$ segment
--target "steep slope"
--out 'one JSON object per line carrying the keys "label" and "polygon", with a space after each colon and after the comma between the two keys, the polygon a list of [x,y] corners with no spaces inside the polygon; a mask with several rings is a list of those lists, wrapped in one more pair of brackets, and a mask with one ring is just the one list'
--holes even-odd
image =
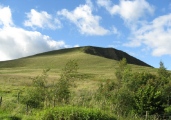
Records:
{"label": "steep slope", "polygon": [[124,58],[126,58],[128,63],[131,64],[133,64],[143,66],[151,67],[151,66],[144,62],[134,57],[133,57],[126,53],[122,51],[112,48],[104,48],[98,47],[86,46],[88,47],[84,47],[84,52],[88,54],[95,55],[111,59],[119,61],[120,60]]}

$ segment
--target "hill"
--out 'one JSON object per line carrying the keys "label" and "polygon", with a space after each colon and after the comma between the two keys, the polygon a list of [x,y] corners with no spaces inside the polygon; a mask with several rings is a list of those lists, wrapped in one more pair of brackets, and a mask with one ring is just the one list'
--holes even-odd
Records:
{"label": "hill", "polygon": [[[0,62],[0,68],[5,68],[22,67],[41,68],[48,67],[52,68],[61,66],[62,65],[67,62],[66,61],[66,60],[73,59],[80,60],[82,64],[86,66],[87,63],[91,62],[93,63],[94,60],[97,61],[93,58],[99,58],[99,63],[101,59],[107,58],[105,63],[108,64],[108,61],[114,60],[118,61],[122,59],[122,58],[126,58],[128,63],[130,64],[148,67],[152,67],[151,66],[142,61],[137,59],[138,58],[133,57],[126,53],[122,51],[112,48],[104,48],[89,46],[87,46],[85,47],[71,48],[58,50],[42,53],[27,57],[9,61],[6,61]],[[92,63],[88,64],[90,65]],[[89,57],[89,61],[88,59]],[[98,64],[97,62],[96,64]]]}
{"label": "hill", "polygon": [[0,72],[1,76],[0,79],[2,77],[6,79],[12,79],[10,78],[16,79],[20,78],[23,79],[31,77],[29,76],[34,76],[38,75],[43,71],[41,70],[49,68],[51,69],[49,75],[49,76],[53,78],[54,77],[59,76],[66,63],[70,60],[76,60],[79,66],[79,71],[77,71],[81,74],[83,74],[86,76],[95,76],[90,80],[98,80],[111,79],[115,78],[115,72],[118,67],[118,60],[120,60],[125,57],[133,71],[148,71],[153,73],[157,71],[155,69],[149,65],[131,56],[124,52],[111,48],[104,48],[89,46],[84,47],[70,48],[69,48],[42,53],[27,57],[14,60],[6,61],[1,61],[0,64]]}
{"label": "hill", "polygon": [[[41,74],[43,69],[51,68],[47,75],[46,84],[49,92],[54,84],[58,82],[63,68],[64,68],[66,63],[70,60],[76,60],[79,66],[78,73],[76,77],[79,77],[73,81],[73,85],[71,87],[71,96],[72,105],[81,105],[83,104],[93,108],[97,107],[104,110],[104,106],[106,106],[105,110],[108,111],[111,106],[106,100],[101,99],[97,101],[94,97],[96,95],[97,91],[100,87],[99,86],[106,82],[111,81],[117,81],[115,74],[118,67],[118,60],[121,60],[122,58],[126,58],[132,71],[141,71],[156,72],[157,69],[152,68],[147,64],[131,56],[124,52],[111,48],[104,48],[89,46],[84,47],[71,48],[52,51],[47,52],[38,54],[31,56],[14,60],[0,62],[0,93],[3,98],[3,102],[1,106],[2,110],[0,110],[0,119],[9,116],[14,115],[18,115],[25,119],[27,119],[23,117],[27,117],[30,119],[35,119],[34,115],[28,114],[30,115],[25,116],[26,112],[26,107],[23,103],[19,102],[19,94],[22,101],[23,96],[27,95],[27,91],[32,89],[33,81],[36,77],[38,79]],[[50,104],[54,102],[49,102],[49,106],[54,106]],[[40,111],[35,109],[35,113]],[[1,117],[3,113],[5,116]]]}

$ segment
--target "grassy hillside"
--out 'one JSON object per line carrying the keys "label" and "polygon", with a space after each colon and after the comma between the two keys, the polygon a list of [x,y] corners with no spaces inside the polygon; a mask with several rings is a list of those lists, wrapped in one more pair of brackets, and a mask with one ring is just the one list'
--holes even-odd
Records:
{"label": "grassy hillside", "polygon": [[[80,81],[77,82],[78,86],[79,89],[84,88],[88,88],[93,87],[99,83],[101,81],[105,81],[108,79],[115,79],[115,72],[118,67],[118,61],[110,58],[110,59],[105,57],[102,50],[102,52],[100,56],[98,50],[98,54],[94,55],[86,53],[86,50],[91,50],[95,48],[91,47],[80,47],[78,48],[73,48],[60,50],[52,51],[32,56],[14,60],[8,61],[0,62],[0,87],[7,88],[13,86],[26,86],[30,84],[31,82],[31,78],[41,74],[42,70],[45,69],[49,68],[51,69],[49,73],[49,82],[52,82],[59,78],[60,74],[66,63],[70,60],[76,60],[79,66],[79,71],[78,69],[79,74],[80,74],[86,78],[86,80]],[[130,66],[133,70],[134,71],[143,71],[156,72],[156,69],[152,68],[153,67],[140,66],[132,64],[130,64]],[[96,47],[95,50],[96,52]]]}
{"label": "grassy hillside", "polygon": [[[1,106],[2,112],[0,109],[0,116],[4,116],[17,115],[22,116],[23,120],[35,119],[31,118],[31,114],[27,115],[25,113],[25,105],[17,103],[17,95],[20,91],[22,96],[25,92],[30,87],[32,82],[32,78],[33,78],[41,74],[43,69],[51,68],[51,69],[48,73],[48,77],[47,81],[49,85],[55,82],[59,79],[61,73],[66,63],[70,60],[76,60],[79,66],[78,74],[81,75],[83,79],[75,80],[73,88],[72,86],[72,91],[76,91],[75,92],[72,98],[73,104],[77,104],[78,97],[81,103],[80,96],[84,95],[89,97],[85,99],[92,99],[90,103],[88,100],[86,104],[98,107],[100,103],[95,103],[98,101],[93,100],[91,95],[96,91],[99,86],[99,84],[107,80],[116,80],[115,72],[118,67],[118,61],[120,58],[117,60],[106,56],[106,51],[100,51],[93,47],[81,47],[77,48],[66,49],[53,51],[52,51],[23,58],[9,61],[0,62],[0,95],[4,98]],[[135,65],[133,64],[128,64],[134,71],[143,71],[156,72],[156,69],[151,67]],[[91,53],[92,48],[97,54]],[[103,107],[103,103],[99,106]],[[123,56],[121,54],[116,56]],[[88,52],[85,50],[91,50]],[[132,60],[132,57],[130,56]],[[113,52],[112,55],[113,57]],[[111,105],[106,105],[109,106]]]}
{"label": "grassy hillside", "polygon": [[[11,89],[22,86],[21,87],[29,85],[31,82],[31,78],[41,74],[42,70],[45,69],[50,68],[49,76],[48,78],[50,83],[54,81],[59,78],[60,74],[66,63],[70,60],[76,60],[79,66],[79,70],[78,71],[81,75],[85,76],[86,80],[81,81],[77,81],[78,89],[86,88],[84,89],[97,88],[93,86],[97,85],[101,81],[105,81],[108,79],[115,79],[115,71],[118,67],[118,61],[101,56],[88,54],[84,52],[86,48],[72,48],[70,49],[66,49],[48,52],[32,56],[14,60],[8,61],[0,62],[0,87],[4,89],[4,88],[8,90],[9,88]],[[154,72],[157,70],[156,69],[149,67],[141,66],[130,64],[130,67],[135,71],[145,71]]]}
{"label": "grassy hillside", "polygon": [[[115,78],[114,73],[118,66],[118,61],[110,58],[106,58],[104,54],[104,52],[107,54],[105,50],[103,53],[102,49],[100,49],[101,51],[97,51],[96,48],[94,47],[81,47],[77,48],[73,48],[60,50],[52,51],[32,56],[14,60],[8,61],[0,62],[0,73],[3,74],[14,75],[23,76],[21,75],[27,76],[39,74],[43,69],[51,68],[51,76],[58,74],[59,74],[65,64],[70,60],[77,60],[79,67],[79,72],[82,73],[94,75],[98,78],[102,79],[104,78],[108,79]],[[135,64],[130,64],[130,65],[135,71],[140,70],[147,70],[153,72],[156,70],[150,67],[134,65]],[[88,55],[86,51],[90,51],[95,48],[97,55],[93,55],[88,52]],[[128,61],[130,61],[130,59],[136,59],[130,56],[129,57]],[[117,54],[117,56],[122,56],[121,54]],[[109,51],[109,54],[113,53]],[[120,59],[122,58],[118,58],[118,60]],[[99,55],[100,53],[101,52],[101,55]]]}

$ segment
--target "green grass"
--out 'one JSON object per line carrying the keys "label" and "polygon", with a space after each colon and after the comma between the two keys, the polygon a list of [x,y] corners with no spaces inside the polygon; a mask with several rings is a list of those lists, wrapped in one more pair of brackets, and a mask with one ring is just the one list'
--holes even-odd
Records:
{"label": "green grass", "polygon": [[116,119],[113,115],[105,113],[104,111],[101,111],[97,109],[83,108],[84,107],[66,106],[64,107],[58,107],[44,110],[41,114],[39,114],[37,118],[41,120],[64,120],[62,119],[69,120],[116,120]]}
{"label": "green grass", "polygon": [[[117,69],[118,65],[118,61],[98,56],[84,53],[81,48],[77,48],[73,49],[67,49],[56,51],[49,52],[29,57],[19,59],[10,61],[0,62],[0,75],[4,75],[21,76],[27,76],[25,77],[36,75],[41,73],[42,69],[46,69],[49,68],[51,69],[50,73],[50,77],[60,73],[63,68],[64,65],[70,60],[77,60],[77,61],[79,65],[79,71],[80,73],[93,74],[98,78],[102,79],[104,78],[109,79],[114,78],[115,69]],[[146,67],[134,65],[129,65],[136,71],[140,71],[147,70],[145,71],[155,72],[156,70],[150,67]]]}
{"label": "green grass", "polygon": [[[31,78],[41,74],[42,70],[45,69],[49,68],[51,69],[49,73],[48,82],[51,83],[57,80],[59,77],[63,68],[68,61],[71,60],[77,60],[77,62],[79,66],[79,71],[78,69],[79,74],[83,76],[85,79],[75,82],[79,86],[76,88],[85,88],[90,89],[90,87],[95,88],[92,86],[94,86],[98,85],[100,81],[104,81],[108,79],[115,79],[115,71],[118,67],[118,61],[98,56],[87,54],[83,52],[80,48],[75,48],[77,49],[68,49],[60,51],[54,51],[37,55],[33,56],[5,62],[0,62],[0,89],[7,89],[3,87],[7,87],[14,88],[14,86],[21,87],[25,86],[29,86],[31,82]],[[143,71],[156,72],[156,69],[150,67],[146,67],[129,64],[132,67],[133,71]]]}
{"label": "green grass", "polygon": [[[80,79],[74,81],[74,86],[72,87],[73,95],[72,101],[81,100],[78,101],[80,105],[85,107],[88,106],[92,108],[96,106],[96,107],[100,109],[104,107],[104,101],[101,101],[100,105],[90,94],[92,91],[92,96],[97,89],[99,84],[107,80],[115,80],[115,72],[118,67],[118,61],[106,58],[100,56],[92,55],[84,53],[82,49],[78,48],[75,49],[68,49],[57,51],[53,51],[29,57],[19,59],[15,60],[0,62],[0,95],[3,99],[2,104],[0,108],[0,114],[1,118],[5,119],[10,120],[12,116],[18,116],[23,118],[21,119],[27,120],[32,119],[32,114],[26,115],[25,109],[26,109],[24,105],[17,102],[17,96],[18,92],[21,92],[21,96],[30,86],[32,81],[32,78],[37,76],[41,74],[43,69],[51,68],[51,69],[48,73],[48,78],[47,80],[50,85],[55,82],[59,79],[61,72],[65,65],[69,60],[76,60],[79,66],[78,75]],[[156,73],[157,69],[149,67],[140,66],[129,64],[133,71],[148,71],[152,73]],[[83,97],[82,94],[89,96],[87,102],[82,101],[81,97]],[[78,103],[74,102],[72,103],[78,105]]]}

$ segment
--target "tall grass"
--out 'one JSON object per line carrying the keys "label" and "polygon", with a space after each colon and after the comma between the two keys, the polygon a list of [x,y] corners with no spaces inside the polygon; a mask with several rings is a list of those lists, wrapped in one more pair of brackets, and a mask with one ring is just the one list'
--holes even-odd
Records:
{"label": "tall grass", "polygon": [[44,110],[41,114],[39,114],[37,118],[41,119],[42,120],[116,120],[116,118],[112,115],[106,113],[97,109],[93,109],[81,107],[65,106],[63,107],[58,107]]}

